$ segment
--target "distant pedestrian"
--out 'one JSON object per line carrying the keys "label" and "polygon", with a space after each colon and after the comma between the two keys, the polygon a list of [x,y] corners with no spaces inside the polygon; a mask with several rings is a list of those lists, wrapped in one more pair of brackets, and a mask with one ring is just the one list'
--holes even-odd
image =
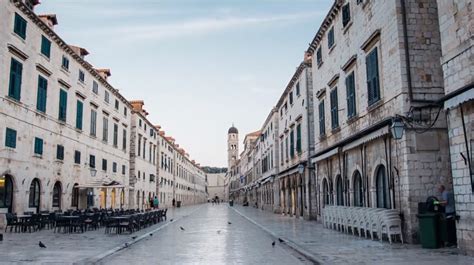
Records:
{"label": "distant pedestrian", "polygon": [[176,201],[174,197],[172,200],[172,205],[174,208],[175,204]]}
{"label": "distant pedestrian", "polygon": [[158,209],[159,207],[159,201],[157,196],[155,195],[153,203],[155,209]]}

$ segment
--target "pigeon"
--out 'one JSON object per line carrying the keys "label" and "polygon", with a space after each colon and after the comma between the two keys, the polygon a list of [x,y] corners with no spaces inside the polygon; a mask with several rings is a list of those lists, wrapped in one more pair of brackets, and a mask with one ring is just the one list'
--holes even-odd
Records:
{"label": "pigeon", "polygon": [[233,223],[229,222],[227,223],[230,225]]}
{"label": "pigeon", "polygon": [[150,233],[149,235],[150,237],[153,236],[153,233]]}
{"label": "pigeon", "polygon": [[180,228],[183,232],[185,229],[184,228],[180,226]]}
{"label": "pigeon", "polygon": [[137,237],[138,236],[133,236],[132,238],[134,241]]}
{"label": "pigeon", "polygon": [[125,248],[128,248],[129,244],[127,243],[125,243]]}
{"label": "pigeon", "polygon": [[173,219],[170,219],[170,222],[173,222]]}
{"label": "pigeon", "polygon": [[276,246],[275,245],[275,241],[272,242],[272,247]]}
{"label": "pigeon", "polygon": [[46,247],[40,240],[39,242],[39,247],[42,248],[46,248]]}
{"label": "pigeon", "polygon": [[278,239],[280,243],[286,242],[282,239],[280,238],[278,238]]}

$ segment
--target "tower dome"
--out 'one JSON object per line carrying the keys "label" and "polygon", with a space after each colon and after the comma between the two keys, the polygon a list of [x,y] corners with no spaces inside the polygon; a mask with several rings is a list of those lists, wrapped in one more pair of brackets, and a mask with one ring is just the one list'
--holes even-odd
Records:
{"label": "tower dome", "polygon": [[229,134],[238,134],[238,129],[233,126],[229,128],[228,133]]}

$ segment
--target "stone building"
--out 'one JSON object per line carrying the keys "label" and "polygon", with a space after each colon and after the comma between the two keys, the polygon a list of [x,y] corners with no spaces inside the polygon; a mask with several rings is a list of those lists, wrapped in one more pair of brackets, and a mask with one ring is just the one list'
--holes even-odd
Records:
{"label": "stone building", "polygon": [[144,100],[133,100],[129,102],[132,106],[131,129],[130,158],[130,171],[129,194],[129,203],[130,207],[140,209],[146,209],[151,207],[150,199],[154,198],[158,191],[157,179],[158,173],[158,167],[157,162],[159,158],[159,142],[158,131],[153,124],[147,119],[148,113],[144,108]]}
{"label": "stone building", "polygon": [[[308,52],[313,54],[313,78],[315,102],[314,107],[319,121],[315,122],[315,152],[311,160],[315,171],[316,217],[320,216],[322,208],[326,205],[360,206],[398,209],[402,218],[405,240],[417,241],[418,222],[417,218],[418,202],[424,202],[428,196],[437,195],[437,184],[450,185],[450,171],[447,133],[444,111],[434,103],[443,96],[442,70],[438,62],[441,54],[436,0],[417,1],[405,0],[401,1],[335,1],[310,45]],[[394,139],[389,130],[395,121],[405,124],[405,131],[401,139]]]}
{"label": "stone building", "polygon": [[220,199],[224,200],[225,198],[225,181],[226,173],[215,173],[213,174],[207,174],[208,180],[208,189],[209,197],[211,198],[215,198],[216,196]]}
{"label": "stone building", "polygon": [[96,69],[84,59],[88,53],[85,49],[69,45],[56,34],[53,28],[57,26],[56,15],[36,15],[30,6],[21,1],[0,1],[0,16],[2,20],[0,35],[0,55],[0,100],[0,180],[2,184],[2,197],[0,201],[0,212],[16,212],[66,209],[70,208],[103,207],[128,207],[129,157],[129,145],[131,106],[121,94],[106,81],[110,75],[109,69]]}
{"label": "stone building", "polygon": [[447,111],[447,116],[449,135],[450,156],[453,182],[453,190],[455,197],[456,214],[460,216],[457,226],[457,238],[459,248],[470,255],[474,255],[474,199],[473,195],[474,189],[474,87],[474,8],[472,0],[438,0],[439,27],[440,27],[442,54],[440,62],[443,68],[445,95],[440,102],[444,102],[444,107]]}

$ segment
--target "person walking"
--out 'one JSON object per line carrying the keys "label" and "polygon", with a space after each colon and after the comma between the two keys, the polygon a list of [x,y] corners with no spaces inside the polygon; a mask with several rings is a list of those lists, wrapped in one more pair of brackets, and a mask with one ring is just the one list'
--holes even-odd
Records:
{"label": "person walking", "polygon": [[153,202],[154,208],[157,209],[159,208],[159,201],[157,196],[155,195]]}
{"label": "person walking", "polygon": [[441,201],[438,201],[440,205],[444,206],[444,217],[446,221],[446,241],[445,243],[448,247],[457,245],[456,232],[456,227],[455,218],[456,220],[455,207],[454,196],[452,192],[447,191],[444,185],[439,185],[438,190],[441,194]]}

